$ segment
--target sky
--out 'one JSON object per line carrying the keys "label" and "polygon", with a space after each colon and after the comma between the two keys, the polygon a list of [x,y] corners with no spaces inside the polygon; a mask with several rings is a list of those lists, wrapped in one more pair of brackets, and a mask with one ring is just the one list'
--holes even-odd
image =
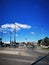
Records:
{"label": "sky", "polygon": [[15,34],[16,42],[21,42],[28,41],[26,42],[31,41],[29,42],[35,41],[35,42],[40,39],[42,39],[47,36],[49,37],[49,0],[0,0],[0,37],[2,37],[2,41],[5,42],[9,42],[10,40],[10,32],[11,34],[11,40],[14,41],[14,32],[15,30]]}

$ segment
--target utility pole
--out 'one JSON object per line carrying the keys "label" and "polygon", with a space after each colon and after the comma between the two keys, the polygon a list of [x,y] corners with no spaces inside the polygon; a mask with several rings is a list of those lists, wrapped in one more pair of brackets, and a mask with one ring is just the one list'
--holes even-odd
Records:
{"label": "utility pole", "polygon": [[25,38],[25,42],[27,45],[27,38]]}
{"label": "utility pole", "polygon": [[11,43],[12,36],[12,32],[10,30],[10,47],[12,47],[12,41]]}
{"label": "utility pole", "polygon": [[16,42],[16,26],[15,24],[14,35],[14,45]]}

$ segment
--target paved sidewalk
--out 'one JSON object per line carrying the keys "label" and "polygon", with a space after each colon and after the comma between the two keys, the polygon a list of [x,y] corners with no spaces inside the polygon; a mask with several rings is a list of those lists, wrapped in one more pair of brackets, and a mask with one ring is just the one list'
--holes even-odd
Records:
{"label": "paved sidewalk", "polygon": [[49,53],[49,50],[45,49],[41,49],[43,48],[36,46],[38,47],[34,50],[41,53],[45,53],[45,54]]}
{"label": "paved sidewalk", "polygon": [[12,54],[25,56],[31,56],[31,55],[27,53],[27,48],[22,47],[20,48],[0,48],[0,53],[8,54]]}

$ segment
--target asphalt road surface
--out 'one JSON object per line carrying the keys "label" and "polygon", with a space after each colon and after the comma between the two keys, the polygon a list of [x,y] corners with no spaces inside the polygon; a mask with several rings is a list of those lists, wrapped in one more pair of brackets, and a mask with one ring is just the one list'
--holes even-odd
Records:
{"label": "asphalt road surface", "polygon": [[[30,65],[36,61],[37,60],[46,55],[43,53],[36,52],[34,49],[30,48],[25,48],[25,50],[23,50],[24,48],[22,46],[21,50],[22,48],[21,52],[22,51],[30,55],[30,56],[17,55],[12,54],[14,55],[10,54],[6,54],[0,53],[0,65]],[[37,63],[33,65],[49,65],[49,54],[48,56]],[[13,48],[11,51],[21,51],[17,49],[15,49],[13,50]],[[6,51],[10,51],[9,49],[7,49],[9,50],[5,49]]]}
{"label": "asphalt road surface", "polygon": [[[36,61],[37,59],[34,58],[36,57],[32,57],[24,56],[16,55],[4,54],[0,54],[0,65],[30,65]],[[47,57],[35,64],[36,65],[49,65],[49,56],[47,56]]]}
{"label": "asphalt road surface", "polygon": [[32,61],[33,63],[35,59],[32,57],[25,56],[15,55],[4,54],[0,54],[0,65],[31,65]]}

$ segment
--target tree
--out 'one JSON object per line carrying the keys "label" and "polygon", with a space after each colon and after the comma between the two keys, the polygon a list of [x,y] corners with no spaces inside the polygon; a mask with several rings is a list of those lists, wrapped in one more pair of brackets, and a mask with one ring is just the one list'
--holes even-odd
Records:
{"label": "tree", "polygon": [[49,38],[47,37],[45,37],[42,42],[41,44],[47,46],[49,45]]}
{"label": "tree", "polygon": [[39,39],[37,43],[40,47],[40,45],[42,41],[42,39],[41,39],[40,40]]}

